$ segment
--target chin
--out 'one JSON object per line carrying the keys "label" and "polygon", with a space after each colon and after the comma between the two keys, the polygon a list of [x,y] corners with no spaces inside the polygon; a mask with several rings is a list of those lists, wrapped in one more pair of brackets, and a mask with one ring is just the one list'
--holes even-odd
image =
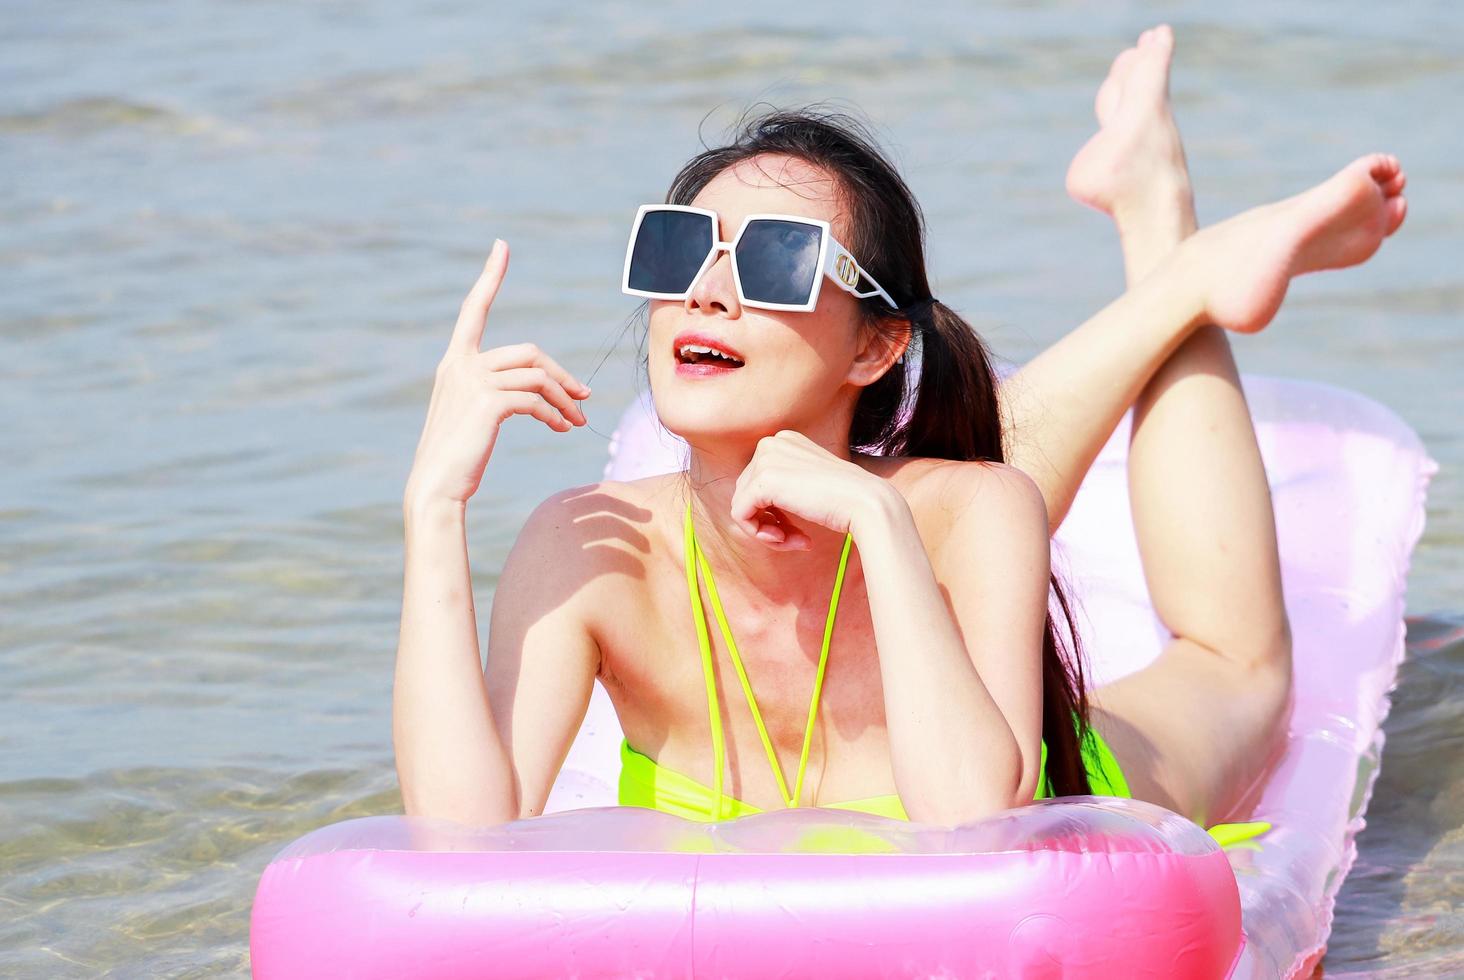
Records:
{"label": "chin", "polygon": [[[659,421],[668,431],[695,446],[717,443],[750,443],[790,426],[786,419],[767,416],[765,401],[724,382],[735,379],[693,380],[672,377],[665,383],[652,383],[652,401]],[[712,386],[725,387],[724,391],[715,390]]]}

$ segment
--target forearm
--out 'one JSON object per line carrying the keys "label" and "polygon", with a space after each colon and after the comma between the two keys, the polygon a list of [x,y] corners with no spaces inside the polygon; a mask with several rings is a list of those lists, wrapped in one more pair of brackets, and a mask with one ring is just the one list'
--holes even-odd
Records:
{"label": "forearm", "polygon": [[403,604],[393,694],[393,737],[399,781],[406,813],[453,820],[474,826],[517,819],[516,787],[511,761],[495,728],[484,682],[466,542],[464,505],[448,501],[420,501],[409,498],[403,508],[406,534]]}
{"label": "forearm", "polygon": [[880,500],[856,532],[879,656],[892,763],[899,795],[911,820],[947,825],[962,824],[1020,804],[1016,794],[1022,782],[1022,757],[1016,736],[976,670],[946,604],[914,521],[903,499],[893,494]]}
{"label": "forearm", "polygon": [[1203,320],[1198,279],[1205,269],[1182,249],[1177,249],[1149,276],[1020,369],[1002,385],[1001,398],[1007,432],[1007,461],[1027,473],[1041,488],[1049,516],[1049,530],[1054,533],[1066,515],[1082,478],[1122,417],[1154,373]]}

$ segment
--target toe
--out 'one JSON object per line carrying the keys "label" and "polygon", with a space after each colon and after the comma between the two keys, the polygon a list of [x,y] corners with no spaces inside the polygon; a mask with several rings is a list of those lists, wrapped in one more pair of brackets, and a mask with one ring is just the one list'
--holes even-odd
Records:
{"label": "toe", "polygon": [[1369,174],[1379,185],[1384,185],[1401,172],[1400,164],[1396,157],[1380,153],[1371,155],[1365,158]]}
{"label": "toe", "polygon": [[1111,64],[1109,72],[1102,85],[1106,86],[1114,82],[1120,82],[1127,71],[1138,49],[1131,47],[1123,50],[1116,56]]}
{"label": "toe", "polygon": [[1131,75],[1137,80],[1139,89],[1154,88],[1161,94],[1167,90],[1170,59],[1172,49],[1164,45],[1152,42],[1137,50]]}
{"label": "toe", "polygon": [[1108,116],[1117,103],[1126,80],[1131,71],[1139,50],[1135,48],[1129,48],[1120,53],[1115,60],[1108,76],[1100,87],[1095,100],[1095,113],[1100,123],[1105,123]]}
{"label": "toe", "polygon": [[1385,235],[1392,235],[1403,223],[1407,210],[1407,199],[1401,196],[1395,196],[1386,201],[1387,219]]}

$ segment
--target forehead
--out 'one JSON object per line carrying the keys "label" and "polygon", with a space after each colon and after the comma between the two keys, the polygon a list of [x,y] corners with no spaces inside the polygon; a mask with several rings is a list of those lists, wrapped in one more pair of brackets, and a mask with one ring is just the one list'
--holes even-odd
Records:
{"label": "forehead", "polygon": [[780,155],[764,154],[737,163],[713,177],[691,202],[695,206],[718,211],[724,240],[735,233],[745,215],[756,213],[775,213],[822,219],[830,222],[835,237],[845,241],[848,237],[837,182],[828,171],[798,158]]}

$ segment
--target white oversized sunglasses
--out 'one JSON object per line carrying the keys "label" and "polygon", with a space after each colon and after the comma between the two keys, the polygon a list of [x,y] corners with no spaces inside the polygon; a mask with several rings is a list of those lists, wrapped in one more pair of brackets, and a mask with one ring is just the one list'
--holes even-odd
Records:
{"label": "white oversized sunglasses", "polygon": [[[808,312],[815,308],[825,276],[858,298],[879,296],[894,309],[899,306],[832,235],[828,221],[799,216],[772,214],[748,214],[730,243],[717,240],[718,213],[707,209],[676,205],[642,205],[638,209],[627,248],[621,290],[628,295],[667,300],[684,300],[721,251],[728,251],[739,300],[743,306],[774,310]],[[861,280],[871,288],[861,292]]]}

